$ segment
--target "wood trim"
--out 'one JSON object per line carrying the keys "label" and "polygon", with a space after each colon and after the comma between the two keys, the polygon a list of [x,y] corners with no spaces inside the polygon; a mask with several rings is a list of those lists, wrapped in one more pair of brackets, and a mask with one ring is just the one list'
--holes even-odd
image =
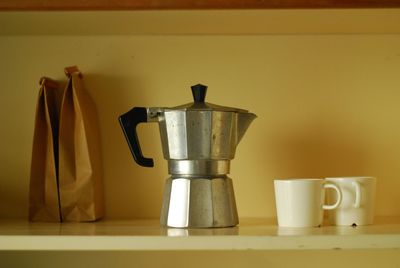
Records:
{"label": "wood trim", "polygon": [[0,10],[20,11],[41,10],[152,10],[207,9],[305,9],[328,8],[400,8],[400,0],[0,0]]}

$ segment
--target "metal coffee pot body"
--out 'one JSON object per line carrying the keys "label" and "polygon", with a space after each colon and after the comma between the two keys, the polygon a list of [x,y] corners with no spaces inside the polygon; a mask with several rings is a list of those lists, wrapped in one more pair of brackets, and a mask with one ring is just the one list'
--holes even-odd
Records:
{"label": "metal coffee pot body", "polygon": [[158,122],[159,126],[164,158],[168,161],[169,177],[166,182],[161,215],[161,225],[172,227],[223,227],[234,226],[238,224],[238,218],[232,182],[228,176],[230,167],[230,160],[234,158],[237,144],[239,143],[250,124],[257,117],[245,110],[206,103],[205,98],[207,87],[202,85],[196,85],[191,88],[195,102],[171,108],[151,107],[153,108],[135,107],[128,112],[120,116],[119,120],[135,161],[141,166],[154,167],[153,159],[143,157],[136,132],[136,126],[141,123],[148,122]]}

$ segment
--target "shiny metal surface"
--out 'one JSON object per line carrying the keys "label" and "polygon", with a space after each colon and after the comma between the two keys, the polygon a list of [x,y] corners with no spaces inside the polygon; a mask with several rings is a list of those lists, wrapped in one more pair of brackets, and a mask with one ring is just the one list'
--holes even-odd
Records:
{"label": "shiny metal surface", "polygon": [[195,102],[197,101],[185,104],[170,108],[172,110],[182,110],[189,111],[187,110],[196,111],[216,111],[233,112],[237,112],[246,113],[249,111],[241,109],[232,107],[223,106],[210,103],[206,102]]}
{"label": "shiny metal surface", "polygon": [[214,227],[225,227],[236,226],[238,223],[238,218],[233,188],[232,181],[229,177],[217,178],[192,178],[170,177],[166,182],[160,222],[162,226],[182,228],[189,227],[197,228]]}
{"label": "shiny metal surface", "polygon": [[233,159],[235,155],[236,147],[240,141],[250,124],[256,116],[250,113],[243,113],[219,111],[196,111],[174,110],[159,108],[148,108],[148,120],[152,122],[158,120],[160,129],[164,158],[168,160],[173,159],[187,160],[202,159]]}
{"label": "shiny metal surface", "polygon": [[182,228],[189,227],[226,227],[238,225],[238,218],[232,182],[230,178],[226,177],[230,170],[230,160],[234,158],[237,145],[240,141],[250,124],[257,116],[244,110],[192,110],[187,107],[183,109],[148,108],[148,120],[156,123],[158,119],[164,158],[168,160],[168,169],[172,177],[166,181],[163,204],[161,214],[161,225],[165,226]]}
{"label": "shiny metal surface", "polygon": [[168,160],[168,166],[169,174],[176,175],[199,176],[211,176],[224,175],[229,174],[230,170],[230,160]]}
{"label": "shiny metal surface", "polygon": [[237,142],[236,146],[240,142],[246,132],[248,128],[252,122],[257,116],[255,114],[251,113],[237,113]]}
{"label": "shiny metal surface", "polygon": [[163,117],[164,121],[160,126],[160,133],[162,137],[162,142],[164,157],[166,159],[188,159],[188,144],[191,142],[187,139],[190,138],[187,134],[186,119],[186,113],[182,112],[165,112]]}

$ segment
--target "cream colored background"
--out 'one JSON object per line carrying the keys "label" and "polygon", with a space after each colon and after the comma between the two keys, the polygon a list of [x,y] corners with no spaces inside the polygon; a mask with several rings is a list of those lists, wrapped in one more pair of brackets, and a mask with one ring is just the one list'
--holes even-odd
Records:
{"label": "cream colored background", "polygon": [[2,125],[0,136],[0,218],[23,218],[27,216],[27,200],[34,116],[39,78],[43,75],[64,80],[63,67],[77,64],[84,74],[85,84],[97,105],[101,122],[106,196],[106,213],[108,218],[154,218],[159,216],[164,179],[168,176],[166,163],[162,158],[157,124],[142,125],[139,129],[144,155],[154,157],[155,169],[143,168],[134,163],[117,121],[118,116],[134,106],[174,106],[191,101],[190,85],[203,83],[209,86],[207,100],[213,103],[247,109],[258,115],[239,146],[231,170],[240,217],[275,217],[273,178],[369,175],[378,177],[376,215],[400,215],[400,67],[400,34],[342,34],[323,35],[296,34],[292,35],[116,35],[80,36],[46,35],[0,36],[0,118]]}

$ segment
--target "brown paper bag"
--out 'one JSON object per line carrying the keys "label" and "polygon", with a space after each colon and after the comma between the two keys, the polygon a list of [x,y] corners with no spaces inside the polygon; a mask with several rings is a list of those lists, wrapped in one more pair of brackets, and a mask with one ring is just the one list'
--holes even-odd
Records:
{"label": "brown paper bag", "polygon": [[58,187],[58,132],[58,97],[59,93],[58,84],[54,81],[48,78],[43,77],[40,81],[40,87],[36,110],[34,135],[33,142],[30,179],[29,198],[29,219],[32,221],[48,221],[57,222],[61,221],[61,217]]}
{"label": "brown paper bag", "polygon": [[90,97],[84,89],[82,81],[82,76],[77,67],[73,66],[65,69],[65,73],[69,79],[63,96],[60,113],[59,146],[59,187],[62,221],[93,221],[102,217],[104,212],[103,197],[102,172],[100,138],[99,125],[95,106]]}

